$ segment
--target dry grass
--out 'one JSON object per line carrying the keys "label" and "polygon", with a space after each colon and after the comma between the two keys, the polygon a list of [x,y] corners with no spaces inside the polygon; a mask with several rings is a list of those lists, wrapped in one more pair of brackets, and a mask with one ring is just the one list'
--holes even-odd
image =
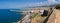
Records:
{"label": "dry grass", "polygon": [[[31,23],[43,23],[47,16],[45,17],[46,16],[42,17],[41,15],[37,14],[34,18],[31,19]],[[34,15],[33,14],[33,16],[34,16]]]}

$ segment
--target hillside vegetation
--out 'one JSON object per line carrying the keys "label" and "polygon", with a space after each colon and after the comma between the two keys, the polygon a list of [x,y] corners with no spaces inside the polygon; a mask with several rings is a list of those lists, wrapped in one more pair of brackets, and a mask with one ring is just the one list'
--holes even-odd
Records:
{"label": "hillside vegetation", "polygon": [[32,14],[32,16],[31,23],[43,23],[44,21],[47,17],[48,16],[41,16],[40,13],[36,13]]}

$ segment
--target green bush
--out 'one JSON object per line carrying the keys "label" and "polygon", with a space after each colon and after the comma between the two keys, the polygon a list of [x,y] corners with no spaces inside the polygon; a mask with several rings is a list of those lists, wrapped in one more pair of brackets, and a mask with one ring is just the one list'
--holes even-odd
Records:
{"label": "green bush", "polygon": [[58,4],[54,7],[57,9],[60,9],[60,4]]}

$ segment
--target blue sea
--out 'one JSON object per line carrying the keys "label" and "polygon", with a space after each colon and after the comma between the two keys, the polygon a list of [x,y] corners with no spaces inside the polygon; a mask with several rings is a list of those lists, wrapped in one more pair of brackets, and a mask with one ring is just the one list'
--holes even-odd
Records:
{"label": "blue sea", "polygon": [[18,22],[23,16],[21,13],[13,12],[10,11],[10,9],[0,9],[0,23],[9,23]]}

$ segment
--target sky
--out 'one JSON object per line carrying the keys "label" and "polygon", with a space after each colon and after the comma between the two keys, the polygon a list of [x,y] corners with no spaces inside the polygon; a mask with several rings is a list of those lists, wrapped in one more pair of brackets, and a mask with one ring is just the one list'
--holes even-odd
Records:
{"label": "sky", "polygon": [[56,4],[60,3],[60,0],[0,0],[0,9],[9,9],[20,8],[32,6],[42,6],[49,5]]}

